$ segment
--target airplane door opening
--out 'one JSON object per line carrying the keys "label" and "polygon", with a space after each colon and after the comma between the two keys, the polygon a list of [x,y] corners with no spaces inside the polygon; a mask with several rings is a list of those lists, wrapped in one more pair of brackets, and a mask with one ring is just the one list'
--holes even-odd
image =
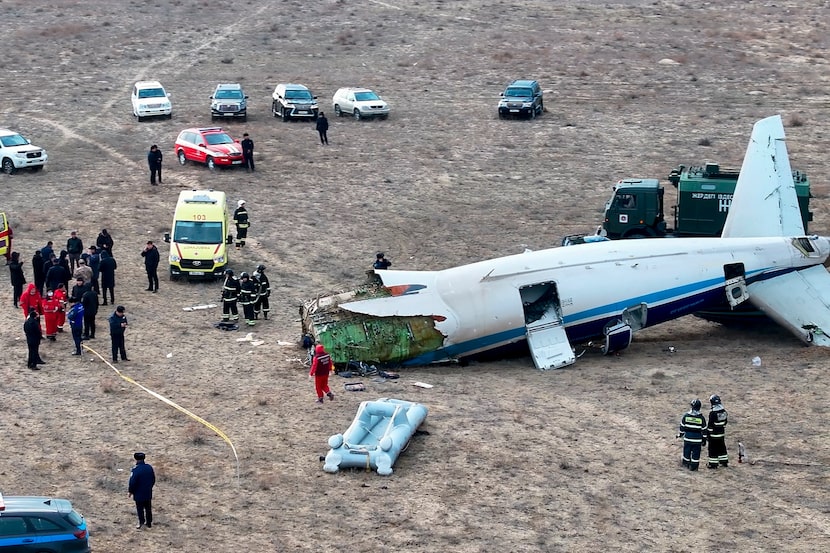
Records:
{"label": "airplane door opening", "polygon": [[575,355],[565,332],[560,302],[555,282],[544,282],[519,288],[523,307],[527,334],[527,341],[534,363],[538,369],[545,370],[563,367],[575,363]]}
{"label": "airplane door opening", "polygon": [[724,265],[724,272],[725,282],[724,287],[727,300],[731,307],[734,308],[749,299],[749,294],[747,290],[745,278],[745,269],[743,263],[735,263]]}

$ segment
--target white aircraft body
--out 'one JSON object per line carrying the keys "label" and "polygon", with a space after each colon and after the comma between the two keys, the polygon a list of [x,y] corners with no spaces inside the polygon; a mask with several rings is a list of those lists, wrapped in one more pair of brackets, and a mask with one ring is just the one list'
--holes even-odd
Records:
{"label": "white aircraft body", "polygon": [[606,241],[523,253],[438,271],[375,270],[379,286],[308,301],[302,308],[304,328],[331,350],[336,361],[357,360],[387,363],[420,364],[458,359],[527,339],[534,362],[541,369],[561,367],[575,362],[573,345],[600,339],[606,354],[626,348],[635,331],[728,302],[734,307],[747,300],[807,343],[830,347],[830,277],[823,265],[830,254],[830,243],[826,237],[805,236],[785,143],[780,115],[755,123],[722,237]]}

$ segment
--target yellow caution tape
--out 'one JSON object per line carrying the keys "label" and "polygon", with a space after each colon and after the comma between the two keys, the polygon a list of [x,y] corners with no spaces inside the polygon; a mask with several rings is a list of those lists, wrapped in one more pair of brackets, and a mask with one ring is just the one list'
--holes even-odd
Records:
{"label": "yellow caution tape", "polygon": [[120,377],[126,381],[140,388],[152,396],[162,401],[188,416],[213,431],[229,445],[233,453],[236,460],[237,478],[239,481],[240,475],[240,463],[238,455],[234,445],[227,435],[220,429],[187,409],[182,407],[171,400],[137,382],[131,377],[124,374],[96,351],[84,343],[83,348],[95,355],[107,365]]}

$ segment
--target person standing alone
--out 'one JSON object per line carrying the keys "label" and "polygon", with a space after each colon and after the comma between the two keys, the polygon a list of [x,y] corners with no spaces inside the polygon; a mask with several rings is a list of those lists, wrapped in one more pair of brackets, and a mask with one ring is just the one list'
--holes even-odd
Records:
{"label": "person standing alone", "polygon": [[157,248],[152,241],[148,241],[144,249],[141,254],[144,259],[145,267],[149,283],[147,291],[158,292],[159,280],[157,273],[160,258],[158,249]]}
{"label": "person standing alone", "polygon": [[156,185],[156,176],[158,179],[158,184],[162,184],[162,163],[163,155],[156,144],[151,146],[147,156],[150,173],[150,185]]}
{"label": "person standing alone", "polygon": [[148,529],[152,527],[153,518],[152,511],[152,494],[154,485],[156,480],[154,470],[152,466],[145,462],[146,456],[144,452],[136,452],[133,456],[136,462],[134,467],[132,468],[128,486],[128,497],[131,497],[135,502],[138,521],[136,529],[140,530],[145,524]]}
{"label": "person standing alone", "polygon": [[114,313],[109,317],[109,321],[112,349],[112,362],[117,364],[119,352],[123,361],[129,361],[126,354],[124,337],[126,328],[128,323],[125,313],[125,308],[118,305]]}
{"label": "person standing alone", "polygon": [[29,307],[26,320],[23,326],[26,337],[28,351],[27,368],[34,370],[39,370],[38,364],[45,364],[39,354],[39,347],[43,337],[40,320],[38,312],[34,307]]}
{"label": "person standing alone", "polygon": [[244,162],[247,169],[250,172],[254,171],[254,141],[250,138],[248,133],[243,133],[243,139],[241,142],[243,153]]}
{"label": "person standing alone", "polygon": [[329,376],[333,368],[331,357],[326,351],[322,344],[318,344],[315,349],[315,353],[309,375],[314,378],[317,399],[316,402],[322,404],[324,400],[324,394],[328,396],[330,400],[334,400],[334,395],[331,391],[328,384]]}
{"label": "person standing alone", "polygon": [[329,125],[328,121],[323,112],[320,112],[316,123],[316,130],[318,131],[321,143],[321,145],[328,145],[327,132]]}
{"label": "person standing alone", "polygon": [[233,221],[237,228],[237,232],[235,246],[236,248],[240,248],[244,247],[247,236],[247,232],[250,225],[248,213],[246,209],[246,204],[245,200],[238,200],[238,207],[234,212],[233,217]]}

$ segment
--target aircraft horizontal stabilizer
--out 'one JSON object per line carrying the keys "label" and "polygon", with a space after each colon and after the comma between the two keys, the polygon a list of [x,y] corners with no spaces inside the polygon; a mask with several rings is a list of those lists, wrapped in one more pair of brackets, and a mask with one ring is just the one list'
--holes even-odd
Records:
{"label": "aircraft horizontal stabilizer", "polygon": [[749,300],[771,318],[807,343],[826,347],[830,347],[830,286],[830,275],[822,265],[816,265],[804,270],[791,272],[774,278],[748,285]]}

